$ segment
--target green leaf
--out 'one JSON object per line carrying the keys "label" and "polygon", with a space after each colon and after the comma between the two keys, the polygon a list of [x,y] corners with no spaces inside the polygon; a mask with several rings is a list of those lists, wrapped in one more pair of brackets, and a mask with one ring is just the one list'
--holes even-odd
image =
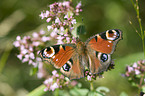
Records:
{"label": "green leaf", "polygon": [[[97,88],[96,91],[96,92],[100,94],[101,96],[104,95],[106,95],[104,94],[110,92],[110,91],[107,87],[101,86]],[[101,95],[101,94],[102,94],[103,95]]]}
{"label": "green leaf", "polygon": [[81,25],[77,27],[77,35],[81,35],[86,34],[86,29],[84,25]]}
{"label": "green leaf", "polygon": [[142,87],[142,92],[144,92],[145,94],[145,86]]}
{"label": "green leaf", "polygon": [[88,94],[88,96],[103,96],[99,94],[98,94],[94,91],[90,91]]}
{"label": "green leaf", "polygon": [[26,95],[27,96],[41,96],[46,93],[44,90],[46,87],[45,85],[42,85],[38,87],[31,92]]}
{"label": "green leaf", "polygon": [[120,92],[122,93],[118,96],[128,96],[125,92]]}
{"label": "green leaf", "polygon": [[70,94],[73,96],[86,96],[89,91],[88,89],[80,89],[76,87],[74,87],[71,91],[70,89]]}
{"label": "green leaf", "polygon": [[131,85],[135,87],[137,87],[137,84],[135,82],[131,82]]}

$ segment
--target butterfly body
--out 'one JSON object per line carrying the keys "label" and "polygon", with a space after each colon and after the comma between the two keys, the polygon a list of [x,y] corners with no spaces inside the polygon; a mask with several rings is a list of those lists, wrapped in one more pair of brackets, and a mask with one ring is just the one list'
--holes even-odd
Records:
{"label": "butterfly body", "polygon": [[119,40],[122,39],[122,33],[120,30],[116,29],[112,30],[108,30],[99,34],[97,34],[89,38],[85,43],[78,39],[77,38],[76,44],[64,44],[51,46],[44,49],[40,51],[40,56],[45,60],[52,64],[55,68],[60,69],[61,72],[66,76],[71,79],[75,79],[79,78],[84,77],[84,73],[87,68],[92,74],[96,74],[103,71],[107,70],[108,67],[111,62],[111,54],[114,52],[115,48],[116,45]]}

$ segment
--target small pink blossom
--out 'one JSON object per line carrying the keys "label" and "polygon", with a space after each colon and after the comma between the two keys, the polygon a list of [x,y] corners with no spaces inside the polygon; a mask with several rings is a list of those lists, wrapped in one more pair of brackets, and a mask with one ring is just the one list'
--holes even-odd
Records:
{"label": "small pink blossom", "polygon": [[20,54],[16,56],[18,57],[16,58],[19,58],[21,61],[23,56],[24,55]]}
{"label": "small pink blossom", "polygon": [[30,58],[25,58],[21,61],[24,63],[30,60],[28,59]]}
{"label": "small pink blossom", "polygon": [[51,88],[50,89],[53,91],[57,88],[59,88],[58,84],[56,83],[55,83],[49,87]]}
{"label": "small pink blossom", "polygon": [[35,32],[31,35],[35,38],[38,38],[39,37],[38,33]]}
{"label": "small pink blossom", "polygon": [[33,51],[33,47],[31,46],[29,46],[29,49],[32,53]]}
{"label": "small pink blossom", "polygon": [[24,49],[20,52],[25,55],[27,52],[28,54],[28,50],[26,49]]}
{"label": "small pink blossom", "polygon": [[51,40],[51,38],[49,37],[43,36],[42,39],[43,43],[44,42]]}
{"label": "small pink blossom", "polygon": [[91,76],[88,75],[87,78],[88,81],[91,81],[91,79],[92,81]]}
{"label": "small pink blossom", "polygon": [[31,59],[35,59],[34,53],[30,53],[30,55],[29,55]]}
{"label": "small pink blossom", "polygon": [[56,75],[57,73],[57,71],[55,70],[51,72],[53,73],[51,74]]}
{"label": "small pink blossom", "polygon": [[68,18],[68,14],[67,13],[64,17],[64,18]]}
{"label": "small pink blossom", "polygon": [[41,45],[39,44],[41,43],[37,41],[35,42],[31,43],[35,46]]}
{"label": "small pink blossom", "polygon": [[44,17],[45,17],[43,12],[42,11],[40,15],[38,15],[42,18],[40,19],[44,19]]}
{"label": "small pink blossom", "polygon": [[63,6],[70,7],[70,2],[68,1],[64,1],[63,4]]}
{"label": "small pink blossom", "polygon": [[21,38],[22,37],[18,36],[16,38],[17,41],[21,40]]}
{"label": "small pink blossom", "polygon": [[48,10],[45,12],[45,16],[46,18],[49,17],[50,12]]}
{"label": "small pink blossom", "polygon": [[40,35],[44,35],[45,33],[45,31],[44,30],[40,30],[39,34],[40,32]]}
{"label": "small pink blossom", "polygon": [[50,83],[50,85],[53,81],[53,78],[49,78],[43,82],[45,83],[43,84],[47,84]]}
{"label": "small pink blossom", "polygon": [[18,41],[16,41],[12,44],[16,47],[19,47],[20,46],[20,42]]}
{"label": "small pink blossom", "polygon": [[31,60],[29,60],[28,64],[32,64],[34,62]]}
{"label": "small pink blossom", "polygon": [[137,68],[137,63],[134,63],[133,66],[135,68]]}
{"label": "small pink blossom", "polygon": [[60,21],[58,17],[55,19],[55,23],[60,23]]}
{"label": "small pink blossom", "polygon": [[47,21],[47,23],[51,21],[51,18],[47,18],[46,23]]}
{"label": "small pink blossom", "polygon": [[141,73],[139,70],[135,69],[135,74],[137,75]]}
{"label": "small pink blossom", "polygon": [[62,25],[60,28],[61,32],[65,31],[64,30],[64,27]]}
{"label": "small pink blossom", "polygon": [[128,66],[128,72],[129,72],[133,71],[133,67]]}
{"label": "small pink blossom", "polygon": [[48,87],[47,86],[44,90],[45,92],[48,91]]}
{"label": "small pink blossom", "polygon": [[74,19],[70,22],[73,24],[76,24],[76,19]]}
{"label": "small pink blossom", "polygon": [[76,8],[81,8],[82,4],[81,5],[81,1],[77,4]]}
{"label": "small pink blossom", "polygon": [[52,28],[52,26],[47,26],[48,31],[50,31]]}
{"label": "small pink blossom", "polygon": [[58,34],[54,31],[52,32],[51,32],[50,36],[53,37],[54,37]]}

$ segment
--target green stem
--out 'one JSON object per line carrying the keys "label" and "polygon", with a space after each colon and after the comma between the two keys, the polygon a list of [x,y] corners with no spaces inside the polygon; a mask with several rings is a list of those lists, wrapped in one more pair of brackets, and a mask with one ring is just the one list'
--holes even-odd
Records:
{"label": "green stem", "polygon": [[145,57],[145,44],[144,39],[143,37],[142,42],[144,54],[144,59]]}
{"label": "green stem", "polygon": [[145,44],[144,40],[145,36],[145,31],[143,31],[141,20],[140,16],[139,12],[140,14],[139,9],[138,0],[136,0],[136,2],[135,4],[133,0],[131,0],[132,4],[133,5],[136,12],[139,25],[140,29],[140,33],[138,33],[142,40],[143,51],[144,53],[144,59],[145,57]]}
{"label": "green stem", "polygon": [[90,84],[90,90],[93,91],[94,91],[93,81],[91,81]]}
{"label": "green stem", "polygon": [[55,91],[54,95],[55,93],[55,96],[59,96],[59,88],[56,88]]}
{"label": "green stem", "polygon": [[7,46],[0,60],[0,74],[2,72],[7,60],[8,60],[8,58],[12,49],[10,46]]}
{"label": "green stem", "polygon": [[142,88],[143,84],[142,86],[143,82],[144,74],[141,74],[140,82],[139,83],[139,87],[138,85],[139,89],[138,92],[140,95],[141,90],[142,92]]}
{"label": "green stem", "polygon": [[41,96],[46,93],[44,90],[46,87],[45,85],[41,85],[35,89],[31,92],[26,95],[27,96]]}

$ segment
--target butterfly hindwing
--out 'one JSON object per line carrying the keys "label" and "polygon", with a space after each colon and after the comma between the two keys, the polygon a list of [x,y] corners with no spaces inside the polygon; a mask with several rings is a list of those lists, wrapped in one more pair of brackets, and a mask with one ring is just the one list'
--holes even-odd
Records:
{"label": "butterfly hindwing", "polygon": [[44,60],[45,60],[52,64],[55,68],[60,69],[60,70],[63,74],[71,79],[78,78],[79,78],[83,77],[84,73],[83,75],[83,70],[84,70],[82,66],[81,66],[79,61],[80,61],[78,57],[79,57],[79,56],[76,51],[76,47],[75,44],[65,44],[63,45],[56,45],[48,47],[40,51],[40,55],[43,59]]}

